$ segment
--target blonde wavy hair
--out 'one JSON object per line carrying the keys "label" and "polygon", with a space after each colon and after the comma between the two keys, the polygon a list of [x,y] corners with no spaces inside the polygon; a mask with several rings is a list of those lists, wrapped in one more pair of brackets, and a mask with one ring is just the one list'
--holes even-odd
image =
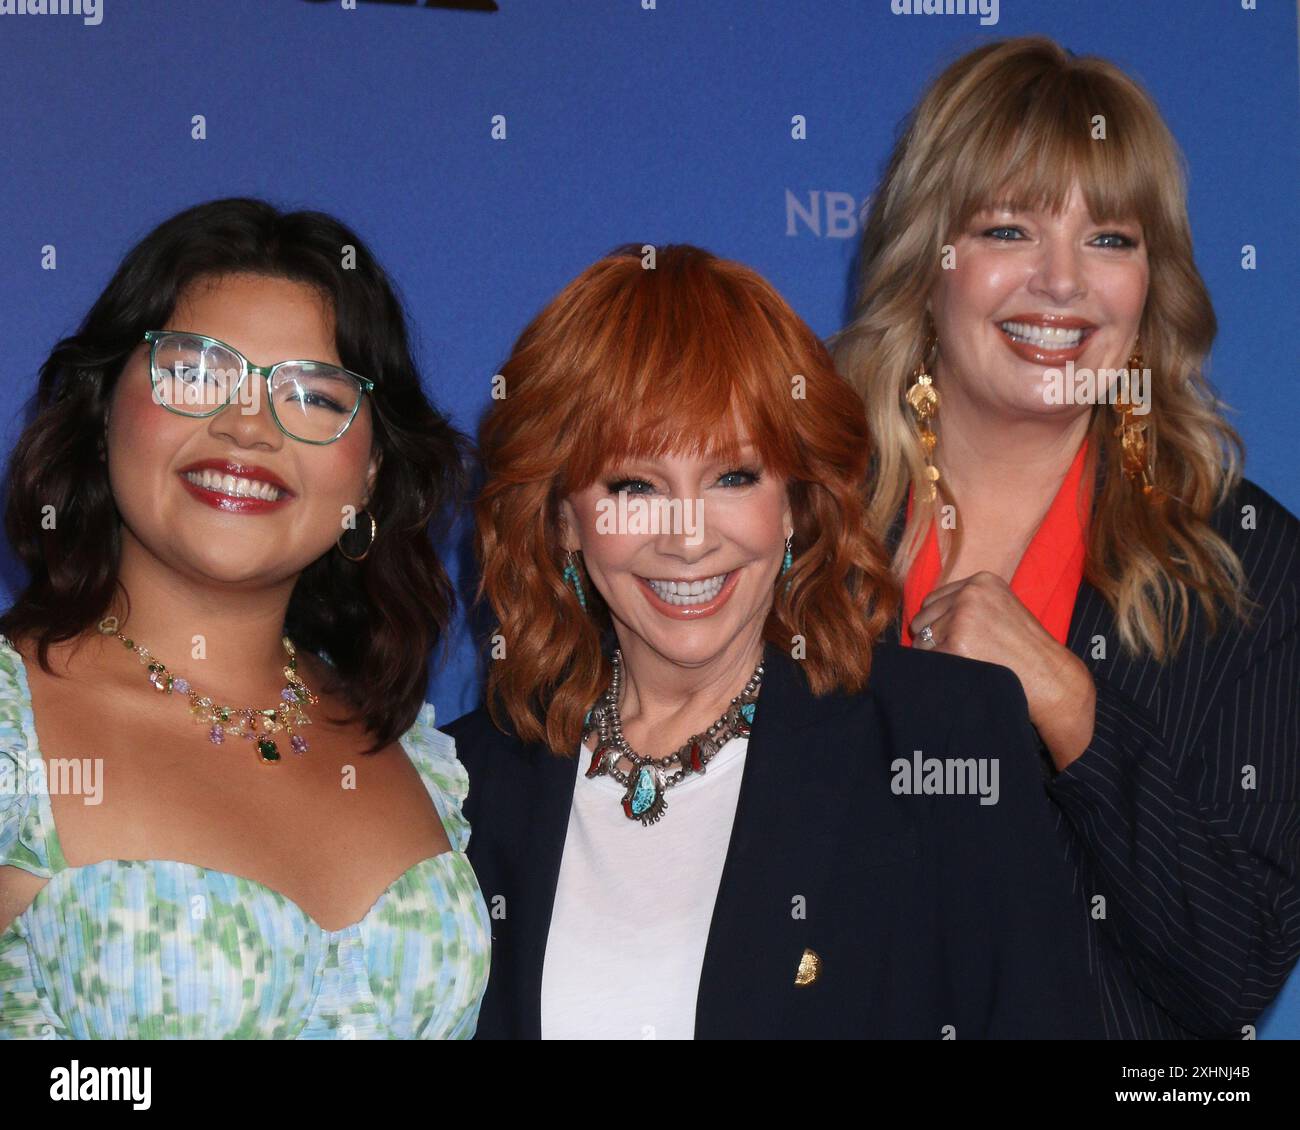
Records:
{"label": "blonde wavy hair", "polygon": [[[1213,631],[1222,608],[1243,619],[1250,610],[1240,561],[1208,519],[1239,481],[1244,448],[1202,371],[1217,327],[1209,295],[1194,263],[1181,153],[1150,97],[1120,69],[1100,58],[1072,56],[1049,38],[1027,37],[990,43],[957,59],[935,80],[910,116],[870,207],[860,250],[859,288],[852,321],[829,341],[839,369],[865,400],[877,451],[868,507],[874,530],[885,532],[893,525],[911,484],[918,488],[892,564],[898,577],[905,576],[938,506],[953,501],[941,482],[939,499],[928,502],[923,453],[904,393],[921,358],[928,327],[926,305],[940,270],[941,249],[985,207],[1062,211],[1076,181],[1095,222],[1138,219],[1147,242],[1150,280],[1139,331],[1144,365],[1151,370],[1151,411],[1146,418],[1157,495],[1146,496],[1123,476],[1114,410],[1098,404],[1089,429],[1089,470],[1096,482],[1084,576],[1114,609],[1123,647],[1161,659],[1176,652],[1184,636],[1194,592]],[[1092,140],[1095,116],[1104,118],[1106,141]],[[942,453],[942,411],[936,428]]]}

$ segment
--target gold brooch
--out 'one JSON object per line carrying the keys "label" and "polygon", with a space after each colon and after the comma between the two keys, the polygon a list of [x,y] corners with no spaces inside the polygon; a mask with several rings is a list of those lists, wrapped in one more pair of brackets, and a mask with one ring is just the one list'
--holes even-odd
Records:
{"label": "gold brooch", "polygon": [[819,977],[822,966],[822,959],[815,951],[806,948],[800,960],[795,979],[795,985],[801,987],[813,984]]}

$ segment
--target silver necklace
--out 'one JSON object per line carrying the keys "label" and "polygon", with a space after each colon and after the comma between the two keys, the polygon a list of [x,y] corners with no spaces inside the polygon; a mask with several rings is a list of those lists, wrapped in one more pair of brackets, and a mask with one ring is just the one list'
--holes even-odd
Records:
{"label": "silver necklace", "polygon": [[[658,760],[645,757],[634,751],[623,735],[618,703],[621,686],[621,650],[616,650],[611,658],[612,672],[610,686],[584,721],[584,739],[594,732],[597,738],[591,764],[585,775],[590,778],[606,775],[622,784],[625,790],[621,803],[625,816],[646,826],[657,822],[666,811],[665,792],[692,774],[704,774],[707,764],[732,737],[748,737],[753,724],[756,702],[763,674],[763,664],[759,663],[743,689],[731,701],[723,715],[704,731],[692,736],[677,750]],[[619,769],[622,758],[631,763],[631,771]]]}

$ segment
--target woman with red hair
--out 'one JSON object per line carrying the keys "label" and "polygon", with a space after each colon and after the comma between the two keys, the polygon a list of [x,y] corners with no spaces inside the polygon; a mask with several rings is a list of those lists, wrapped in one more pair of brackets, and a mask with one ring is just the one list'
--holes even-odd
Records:
{"label": "woman with red hair", "polygon": [[480,430],[486,482],[475,507],[482,596],[495,613],[486,707],[449,726],[471,778],[467,811],[475,829],[470,854],[494,917],[492,971],[477,1030],[487,1038],[876,1037],[1045,1037],[1092,1035],[1098,1010],[1084,986],[1083,932],[1049,823],[1023,692],[1008,669],[878,642],[899,603],[886,555],[865,517],[865,482],[871,449],[865,411],[813,333],[759,275],[694,247],[624,247],[585,270],[524,330],[501,374],[505,384]]}

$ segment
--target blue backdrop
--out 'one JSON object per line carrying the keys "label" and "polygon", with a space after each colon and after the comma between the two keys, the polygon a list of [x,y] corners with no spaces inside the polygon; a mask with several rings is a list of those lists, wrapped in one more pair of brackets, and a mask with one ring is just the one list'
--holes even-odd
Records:
{"label": "blue backdrop", "polygon": [[[1103,54],[1151,90],[1187,156],[1196,253],[1221,321],[1210,371],[1248,445],[1248,474],[1293,510],[1300,510],[1295,437],[1298,205],[1297,14],[1294,0],[1001,0],[988,24],[977,14],[894,14],[903,0],[420,0],[97,0],[81,15],[19,14],[20,0],[0,0],[0,60],[7,92],[0,107],[0,285],[0,338],[7,346],[0,381],[13,406],[0,423],[6,455],[22,423],[17,408],[53,342],[73,329],[130,245],[166,216],[201,200],[242,193],[337,213],[370,242],[405,294],[429,394],[471,433],[489,399],[491,379],[520,329],[559,286],[619,242],[693,242],[756,267],[822,336],[844,322],[859,205],[873,190],[899,121],[942,65],[989,38],[1043,32],[1079,53]],[[476,704],[480,679],[463,620],[429,692],[443,720]],[[1300,981],[1294,979],[1264,1028],[1265,1034],[1300,1036]],[[10,558],[2,572],[11,597],[22,575]],[[447,546],[454,571],[470,581],[463,551]],[[807,118],[807,140],[791,140],[791,116]],[[44,246],[57,248],[57,270],[42,269]],[[506,139],[492,138],[495,115],[505,116]],[[1245,246],[1256,248],[1256,269],[1242,269]],[[196,114],[205,119],[206,139],[191,137]]]}

